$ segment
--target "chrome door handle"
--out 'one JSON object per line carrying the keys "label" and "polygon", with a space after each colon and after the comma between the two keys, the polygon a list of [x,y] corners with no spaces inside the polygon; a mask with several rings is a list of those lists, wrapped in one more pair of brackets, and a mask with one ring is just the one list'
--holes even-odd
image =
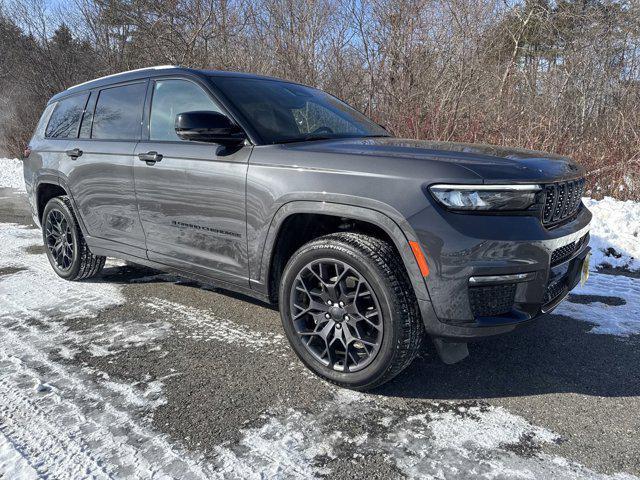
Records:
{"label": "chrome door handle", "polygon": [[139,155],[138,156],[141,161],[145,161],[148,165],[152,165],[156,163],[161,161],[163,157],[162,155],[155,151],[149,151],[151,152],[137,154]]}
{"label": "chrome door handle", "polygon": [[75,149],[68,150],[67,149],[66,154],[74,160],[83,155],[83,151],[78,148],[73,148]]}

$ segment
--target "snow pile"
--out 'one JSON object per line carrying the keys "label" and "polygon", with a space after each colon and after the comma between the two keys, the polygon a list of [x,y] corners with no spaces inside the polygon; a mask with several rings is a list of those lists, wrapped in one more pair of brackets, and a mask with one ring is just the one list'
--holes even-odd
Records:
{"label": "snow pile", "polygon": [[7,187],[17,189],[23,191],[25,190],[25,186],[23,174],[23,164],[19,159],[15,158],[12,159],[8,158],[0,158],[0,187]]}
{"label": "snow pile", "polygon": [[610,197],[606,197],[600,201],[587,198],[582,199],[585,204],[593,214],[593,219],[591,225],[591,239],[590,243],[593,252],[592,263],[593,267],[602,266],[608,266],[626,268],[632,270],[640,270],[640,203],[631,201],[621,201]]}

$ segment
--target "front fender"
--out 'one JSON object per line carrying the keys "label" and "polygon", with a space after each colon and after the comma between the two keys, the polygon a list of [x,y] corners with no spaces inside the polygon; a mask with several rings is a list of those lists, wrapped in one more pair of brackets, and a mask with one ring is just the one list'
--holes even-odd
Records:
{"label": "front fender", "polygon": [[[273,217],[262,245],[257,277],[251,280],[253,288],[267,292],[268,273],[278,234],[286,219],[293,214],[307,213],[312,214],[323,214],[363,221],[373,224],[385,231],[394,243],[401,256],[415,292],[418,299],[429,301],[429,297],[423,277],[408,242],[418,240],[417,236],[407,222],[403,222],[403,227],[388,214],[393,214],[393,209],[387,206],[385,213],[372,208],[350,204],[338,203],[334,201],[299,200],[287,202],[280,207]],[[400,218],[400,213],[396,212]]]}

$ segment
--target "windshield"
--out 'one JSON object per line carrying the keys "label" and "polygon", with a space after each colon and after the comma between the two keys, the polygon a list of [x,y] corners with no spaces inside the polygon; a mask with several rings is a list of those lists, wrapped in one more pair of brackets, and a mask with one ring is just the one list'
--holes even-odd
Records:
{"label": "windshield", "polygon": [[242,113],[266,143],[280,143],[339,138],[381,136],[389,136],[388,132],[365,116],[338,99],[319,90],[304,86],[275,80],[231,77],[212,77],[213,83]]}

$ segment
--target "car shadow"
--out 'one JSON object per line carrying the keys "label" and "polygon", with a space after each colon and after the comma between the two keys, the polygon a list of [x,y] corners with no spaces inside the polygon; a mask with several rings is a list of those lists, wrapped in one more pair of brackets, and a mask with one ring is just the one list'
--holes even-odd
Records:
{"label": "car shadow", "polygon": [[472,399],[508,397],[554,393],[574,393],[594,396],[611,397],[640,396],[640,336],[625,338],[609,335],[591,334],[592,324],[561,315],[549,315],[544,318],[513,333],[469,344],[470,356],[458,364],[446,365],[437,358],[434,348],[427,348],[427,354],[418,359],[406,370],[392,381],[377,389],[375,393],[387,396],[430,399]]}
{"label": "car shadow", "polygon": [[215,285],[201,282],[177,275],[161,271],[148,267],[128,262],[124,265],[110,266],[106,266],[98,276],[80,281],[88,283],[102,283],[123,285],[142,284],[150,284],[154,283],[163,284],[168,283],[186,287],[196,288],[215,292],[233,298],[276,311],[276,307],[260,300],[240,293],[220,288]]}

